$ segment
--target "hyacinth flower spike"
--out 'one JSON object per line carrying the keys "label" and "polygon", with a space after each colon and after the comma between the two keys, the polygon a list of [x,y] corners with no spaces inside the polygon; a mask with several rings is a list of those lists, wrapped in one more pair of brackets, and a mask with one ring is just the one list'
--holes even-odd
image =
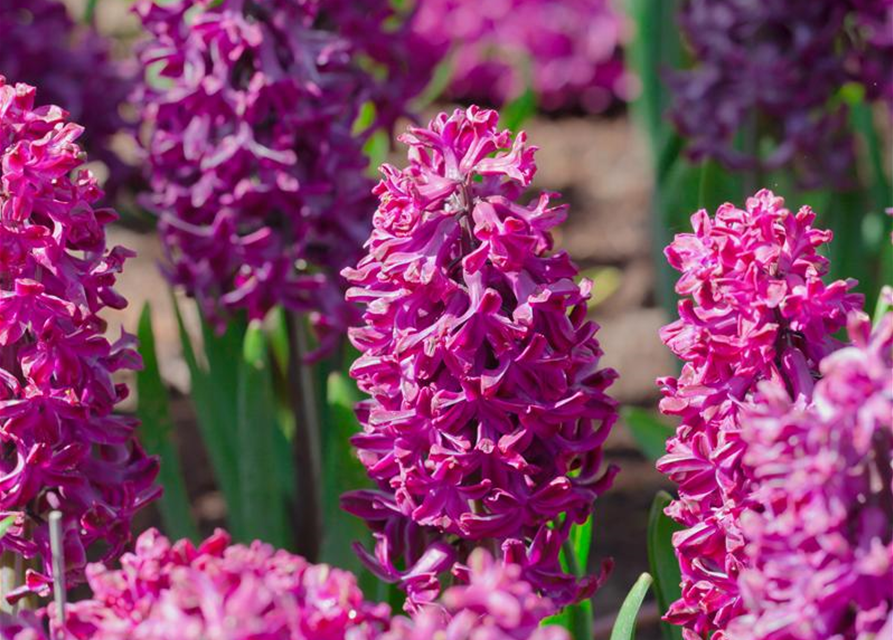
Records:
{"label": "hyacinth flower spike", "polygon": [[121,309],[128,303],[113,288],[124,261],[133,254],[120,246],[107,250],[105,227],[117,217],[112,210],[93,207],[102,194],[93,176],[82,168],[86,161],[77,141],[83,130],[62,109],[52,106],[36,107],[36,89],[24,84],[10,85],[0,76],[0,398],[0,437],[4,444],[0,478],[0,517],[15,516],[15,522],[0,541],[1,548],[34,561],[24,584],[7,598],[14,599],[30,591],[47,595],[52,575],[48,513],[60,510],[68,583],[82,580],[88,550],[102,540],[107,558],[116,557],[130,538],[131,516],[160,492],[154,484],[158,462],[146,456],[134,437],[134,420],[113,413],[116,404],[127,396],[127,386],[113,381],[113,373],[142,366],[133,337],[125,334],[111,344],[104,336],[106,325],[100,314],[107,309]]}
{"label": "hyacinth flower spike", "polygon": [[410,608],[437,596],[437,575],[467,556],[476,545],[497,550],[504,559],[523,567],[523,577],[560,606],[590,595],[604,576],[577,579],[562,570],[558,556],[572,526],[589,518],[594,499],[609,487],[617,469],[602,464],[602,445],[616,419],[616,404],[605,392],[617,374],[598,365],[602,352],[595,335],[598,326],[585,318],[592,282],[574,282],[577,271],[565,253],[552,253],[551,229],[565,219],[565,207],[549,204],[554,194],[543,193],[527,205],[519,202],[535,173],[534,151],[523,135],[499,130],[497,113],[473,107],[436,116],[427,128],[412,128],[400,139],[409,146],[409,164],[403,171],[386,164],[375,192],[380,200],[365,258],[343,274],[353,285],[346,298],[364,306],[364,325],[349,332],[352,342],[362,352],[350,372],[369,397],[356,410],[364,431],[352,440],[378,489],[346,493],[342,505],[368,522],[376,537],[375,553],[360,552],[381,578],[398,582],[409,594]]}
{"label": "hyacinth flower spike", "polygon": [[692,217],[694,233],[678,235],[665,252],[671,265],[682,273],[677,285],[680,318],[661,330],[662,340],[684,363],[681,375],[660,380],[663,396],[660,406],[663,413],[680,417],[680,424],[657,467],[678,485],[679,496],[666,512],[685,527],[673,540],[682,571],[682,598],[671,606],[666,618],[696,637],[715,632],[719,638],[731,621],[744,613],[738,578],[748,563],[741,514],[753,506],[754,470],[745,463],[748,454],[741,423],[743,407],[752,400],[761,382],[772,382],[793,400],[810,398],[823,360],[844,346],[833,335],[846,324],[848,314],[862,307],[862,297],[850,292],[854,281],[823,282],[829,262],[817,251],[832,239],[830,233],[813,227],[815,213],[807,206],[793,213],[771,191],[763,190],[747,200],[744,210],[726,203],[712,217],[702,210]]}

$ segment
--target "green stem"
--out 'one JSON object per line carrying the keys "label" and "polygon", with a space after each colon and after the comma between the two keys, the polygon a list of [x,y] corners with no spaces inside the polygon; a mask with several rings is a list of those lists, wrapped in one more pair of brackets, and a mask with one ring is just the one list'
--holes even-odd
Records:
{"label": "green stem", "polygon": [[[588,599],[578,604],[568,607],[570,629],[572,637],[576,640],[590,640],[593,636],[593,624],[591,603]],[[570,573],[581,578],[585,574],[578,562],[574,548],[569,540],[565,540],[562,546],[563,553]]]}
{"label": "green stem", "polygon": [[98,0],[88,0],[87,3],[84,14],[84,22],[88,25],[93,25],[95,20],[96,9],[98,4]]}
{"label": "green stem", "polygon": [[294,442],[294,453],[298,491],[298,507],[295,514],[295,530],[297,538],[297,552],[311,561],[316,561],[320,553],[322,533],[321,484],[321,455],[319,411],[311,366],[305,362],[309,350],[303,319],[289,314],[287,318],[289,343],[289,394],[296,427]]}

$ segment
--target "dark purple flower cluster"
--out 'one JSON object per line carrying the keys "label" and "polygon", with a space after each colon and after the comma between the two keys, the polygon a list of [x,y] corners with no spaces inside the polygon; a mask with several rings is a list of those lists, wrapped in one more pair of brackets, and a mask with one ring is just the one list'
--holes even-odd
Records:
{"label": "dark purple flower cluster", "polygon": [[107,251],[105,227],[117,217],[113,211],[92,206],[103,195],[91,174],[83,169],[84,155],[76,142],[83,128],[66,120],[67,113],[55,106],[35,107],[36,89],[25,84],[7,85],[0,75],[0,438],[4,447],[0,462],[0,516],[16,515],[15,525],[0,540],[2,547],[29,558],[42,557],[42,567],[28,572],[25,590],[48,591],[50,556],[47,513],[61,510],[68,579],[73,582],[82,577],[88,547],[99,540],[106,545],[106,557],[115,556],[130,537],[131,515],[159,493],[153,483],[158,464],[145,455],[133,438],[134,420],[112,414],[115,405],[128,394],[126,385],[113,383],[113,373],[142,366],[132,337],[124,334],[112,345],[105,338],[104,310],[125,308],[127,301],[112,289],[129,251],[119,246]]}
{"label": "dark purple flower cluster", "polygon": [[[263,317],[275,304],[310,313],[323,346],[339,337],[355,313],[344,301],[338,271],[358,258],[374,207],[362,144],[373,129],[390,127],[403,110],[408,96],[423,84],[423,63],[389,27],[392,16],[387,0],[366,3],[268,0],[211,0],[162,2],[140,0],[135,7],[151,37],[142,47],[140,56],[147,75],[137,97],[149,132],[144,142],[151,175],[150,207],[160,215],[159,228],[167,251],[170,278],[197,298],[206,316],[221,324],[227,311],[244,308],[252,318]],[[368,130],[354,131],[363,104],[375,105],[375,119]]]}
{"label": "dark purple flower cluster", "polygon": [[602,468],[602,445],[616,419],[616,403],[605,393],[617,373],[598,367],[602,351],[595,337],[597,326],[586,318],[592,282],[576,283],[577,270],[565,253],[551,254],[551,229],[565,219],[566,207],[549,205],[552,194],[544,193],[527,205],[518,201],[535,173],[534,152],[521,132],[513,141],[510,132],[498,130],[497,113],[472,107],[435,117],[427,128],[412,128],[400,138],[410,147],[408,168],[382,167],[384,178],[374,191],[381,197],[366,257],[343,273],[352,284],[347,300],[365,305],[364,326],[350,331],[351,342],[362,352],[350,371],[370,398],[357,408],[364,431],[353,440],[378,489],[345,495],[345,508],[369,521],[377,540],[375,556],[363,556],[381,578],[400,582],[414,604],[432,599],[438,591],[437,573],[483,540],[500,546],[506,561],[523,565],[525,579],[561,605],[594,591],[599,579],[578,581],[561,570],[558,552],[572,525],[587,520],[595,498],[610,486],[616,468]]}
{"label": "dark purple flower cluster", "polygon": [[855,40],[859,45],[855,52],[852,68],[866,90],[869,98],[880,98],[886,100],[893,110],[893,0],[851,0],[855,8],[855,22],[860,36]]}
{"label": "dark purple flower cluster", "polygon": [[787,389],[775,382],[762,383],[753,407],[743,416],[741,436],[746,450],[742,463],[752,471],[751,506],[740,515],[747,566],[738,577],[745,614],[729,623],[728,637],[737,640],[804,640],[889,638],[893,632],[893,313],[887,314],[873,334],[867,316],[853,312],[849,320],[852,344],[828,356],[820,363],[820,378],[809,401],[802,395],[792,402]]}
{"label": "dark purple flower cluster", "polygon": [[133,86],[133,79],[126,66],[113,61],[109,58],[109,43],[92,29],[77,26],[68,13],[64,4],[57,0],[0,0],[0,31],[2,38],[0,49],[0,72],[12,82],[22,82],[41,87],[39,105],[57,105],[69,112],[72,119],[85,127],[85,133],[81,141],[92,161],[102,161],[110,172],[103,188],[107,194],[135,178],[138,172],[135,168],[124,163],[111,147],[114,134],[129,128],[119,112]]}
{"label": "dark purple flower cluster", "polygon": [[679,319],[661,330],[662,341],[685,363],[680,376],[659,381],[663,388],[662,412],[681,417],[681,424],[657,467],[679,485],[679,498],[668,508],[668,514],[686,527],[673,538],[682,573],[682,598],[671,606],[667,619],[700,635],[722,630],[744,611],[737,579],[747,561],[740,517],[752,504],[753,471],[742,463],[746,448],[741,436],[741,409],[762,380],[781,384],[793,398],[810,395],[822,359],[842,346],[831,336],[845,324],[848,312],[861,307],[861,297],[848,292],[854,283],[841,281],[826,285],[822,280],[828,269],[827,260],[816,251],[831,239],[831,233],[811,227],[816,214],[807,207],[795,213],[784,208],[784,201],[765,189],[749,200],[743,210],[726,203],[712,219],[704,210],[692,216],[694,234],[680,234],[665,251],[671,266],[683,273],[675,289],[680,296]]}
{"label": "dark purple flower cluster", "polygon": [[[829,181],[845,185],[854,160],[853,140],[847,129],[847,106],[836,97],[841,86],[850,81],[864,84],[870,96],[888,95],[893,88],[890,5],[887,0],[686,0],[680,15],[680,25],[692,49],[697,64],[692,69],[670,75],[674,98],[671,115],[682,135],[689,139],[689,153],[697,160],[710,156],[732,169],[772,170],[789,165],[806,187]],[[763,147],[771,139],[771,148]]]}
{"label": "dark purple flower cluster", "polygon": [[540,107],[547,110],[579,108],[594,112],[605,110],[616,98],[629,99],[634,86],[619,55],[625,31],[622,19],[609,0],[493,0],[483,3],[472,0],[419,0],[414,30],[428,42],[449,56],[452,74],[449,95],[454,98],[500,105],[520,96],[530,85],[537,94]]}

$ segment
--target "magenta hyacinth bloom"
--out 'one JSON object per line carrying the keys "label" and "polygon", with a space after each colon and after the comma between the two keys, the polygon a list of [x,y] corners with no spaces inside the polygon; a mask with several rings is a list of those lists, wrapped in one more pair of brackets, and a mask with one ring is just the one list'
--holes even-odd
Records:
{"label": "magenta hyacinth bloom", "polygon": [[[70,605],[64,630],[66,640],[204,640],[212,637],[230,640],[302,640],[371,640],[388,626],[389,606],[365,602],[352,574],[326,565],[313,565],[300,557],[256,541],[250,545],[230,545],[230,536],[220,529],[197,547],[186,539],[173,543],[153,529],[140,535],[134,551],[121,557],[121,570],[111,570],[100,564],[89,565],[87,572],[93,598]],[[54,610],[49,608],[53,628],[58,626]]]}
{"label": "magenta hyacinth bloom", "polygon": [[861,307],[861,296],[848,292],[854,283],[839,281],[826,285],[827,261],[816,250],[831,240],[831,233],[813,228],[814,212],[806,206],[795,213],[784,208],[784,201],[765,189],[748,200],[743,211],[731,204],[722,205],[712,219],[703,209],[692,217],[694,234],[679,234],[665,252],[671,265],[682,273],[675,290],[681,297],[678,320],[661,329],[662,340],[684,363],[681,375],[660,380],[664,396],[659,407],[665,414],[679,416],[681,423],[657,467],[678,485],[679,497],[668,509],[668,514],[687,528],[673,537],[682,572],[682,598],[672,605],[666,619],[700,636],[723,628],[743,611],[737,577],[747,562],[739,515],[750,506],[749,486],[754,478],[742,464],[745,448],[741,435],[741,405],[751,397],[760,381],[775,381],[795,397],[810,395],[820,361],[841,346],[831,335],[844,326],[848,312]]}
{"label": "magenta hyacinth bloom", "polygon": [[[139,54],[147,75],[137,97],[149,133],[144,141],[153,192],[146,204],[159,215],[159,228],[167,252],[169,277],[197,299],[207,317],[222,327],[228,312],[245,309],[251,318],[262,318],[275,304],[309,313],[324,348],[339,338],[356,313],[344,300],[339,270],[359,259],[374,207],[363,144],[372,131],[389,127],[405,110],[405,101],[425,84],[424,56],[413,56],[397,33],[390,30],[391,11],[388,0],[377,0],[371,4],[237,0],[162,1],[140,0],[135,7],[150,36]],[[366,131],[353,131],[362,105],[374,104],[376,117]]]}
{"label": "magenta hyacinth bloom", "polygon": [[458,99],[502,105],[522,95],[531,85],[537,95],[540,107],[546,110],[581,108],[591,112],[603,111],[617,99],[630,99],[634,85],[622,62],[619,49],[625,38],[625,30],[621,14],[613,8],[611,0],[492,0],[482,3],[471,0],[420,0],[413,28],[423,39],[439,48],[449,59],[451,78],[448,95]]}
{"label": "magenta hyacinth bloom", "polygon": [[539,626],[543,619],[556,612],[554,605],[547,599],[537,595],[533,587],[522,579],[520,566],[495,561],[485,549],[476,549],[459,573],[465,583],[447,588],[437,606],[427,606],[411,618],[397,617],[392,620],[390,631],[382,635],[381,640],[429,640],[442,637],[452,640],[569,640],[570,636],[564,628],[557,626]]}
{"label": "magenta hyacinth bloom", "polygon": [[382,578],[399,581],[414,603],[432,599],[438,590],[436,575],[481,540],[499,543],[505,556],[523,564],[525,579],[561,605],[592,592],[599,579],[579,583],[561,570],[557,552],[572,525],[587,520],[595,498],[610,486],[616,468],[604,468],[602,445],[616,419],[616,404],[605,392],[617,374],[598,365],[602,352],[595,337],[597,326],[585,318],[592,282],[574,282],[578,271],[564,252],[552,254],[551,229],[564,219],[567,207],[550,205],[551,194],[543,193],[527,205],[519,202],[535,171],[534,152],[521,132],[513,141],[510,132],[498,130],[497,112],[472,107],[435,117],[427,128],[411,128],[400,139],[409,146],[409,166],[402,170],[385,164],[375,193],[381,198],[364,259],[343,274],[353,285],[346,299],[364,305],[364,326],[350,330],[351,342],[362,352],[350,372],[370,398],[357,408],[364,429],[353,441],[378,490],[347,493],[344,508],[368,520],[378,537],[375,556],[363,556]]}
{"label": "magenta hyacinth bloom", "polygon": [[0,72],[11,82],[22,82],[41,88],[37,105],[56,105],[66,110],[73,121],[80,123],[86,129],[80,143],[87,152],[91,161],[102,161],[109,173],[103,189],[109,196],[115,189],[138,178],[138,169],[123,162],[111,146],[115,134],[132,128],[121,116],[120,109],[133,87],[133,76],[128,66],[112,60],[109,53],[110,43],[93,29],[77,25],[68,14],[65,4],[59,0],[0,0],[0,33],[2,37],[0,48]]}
{"label": "magenta hyacinth bloom", "polygon": [[0,517],[16,515],[15,524],[0,541],[0,546],[29,558],[41,557],[40,568],[28,571],[26,589],[46,593],[50,563],[47,515],[54,509],[62,511],[68,579],[74,583],[82,575],[88,547],[100,540],[107,547],[105,557],[114,557],[128,540],[131,515],[161,491],[153,485],[158,463],[145,455],[133,437],[135,420],[112,414],[115,405],[127,395],[127,386],[113,382],[113,373],[142,366],[132,336],[124,334],[111,345],[103,335],[107,324],[100,316],[105,310],[125,308],[127,301],[112,289],[130,251],[121,247],[106,249],[105,227],[117,217],[113,211],[92,206],[103,195],[91,174],[83,170],[84,156],[76,142],[83,128],[66,120],[66,113],[56,106],[35,107],[36,89],[23,84],[9,85],[0,76],[0,437],[5,449],[0,461]]}
{"label": "magenta hyacinth bloom", "polygon": [[777,382],[763,382],[754,403],[742,419],[741,437],[745,445],[744,464],[751,472],[750,505],[740,516],[747,566],[737,578],[746,612],[729,624],[728,637],[737,640],[866,640],[891,636],[878,634],[893,614],[893,351],[893,314],[888,314],[872,336],[867,316],[855,312],[850,319],[851,345],[828,356],[820,363],[820,376],[810,402],[802,397],[792,401],[787,390]]}
{"label": "magenta hyacinth bloom", "polygon": [[48,640],[48,637],[35,615],[29,612],[25,612],[19,615],[0,614],[0,640]]}

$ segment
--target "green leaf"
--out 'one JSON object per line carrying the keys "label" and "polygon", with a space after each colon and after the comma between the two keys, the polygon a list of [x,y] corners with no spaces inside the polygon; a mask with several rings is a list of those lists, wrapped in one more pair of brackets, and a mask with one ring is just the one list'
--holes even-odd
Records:
{"label": "green leaf", "polygon": [[872,326],[877,327],[886,314],[890,313],[891,309],[889,298],[882,295],[878,295],[878,299],[872,318]]}
{"label": "green leaf", "polygon": [[87,0],[87,2],[84,13],[84,23],[91,26],[94,22],[98,0]]}
{"label": "green leaf", "polygon": [[16,521],[17,515],[10,515],[3,519],[0,523],[0,539],[5,536],[6,533],[9,529]]}
{"label": "green leaf", "polygon": [[[672,535],[682,528],[663,512],[673,499],[668,493],[661,491],[656,495],[649,514],[647,538],[648,542],[648,557],[659,607],[662,614],[666,613],[672,603],[681,597],[681,572],[672,543]],[[662,622],[664,637],[668,640],[682,640],[681,627]]]}
{"label": "green leaf", "polygon": [[172,296],[183,353],[190,372],[191,395],[203,441],[209,455],[217,483],[226,501],[229,529],[235,539],[243,541],[239,479],[236,453],[237,373],[241,359],[243,330],[232,324],[226,329],[230,342],[234,342],[233,335],[237,335],[239,343],[235,350],[221,346],[227,341],[216,336],[203,320],[204,352],[207,363],[206,367],[199,364],[195,348],[186,327],[176,298]]}
{"label": "green leaf", "polygon": [[652,460],[657,460],[666,453],[666,441],[675,434],[674,429],[659,418],[657,414],[637,407],[627,406],[621,409],[621,416],[624,422],[629,429],[643,454]]}
{"label": "green leaf", "polygon": [[148,302],[142,307],[137,334],[144,366],[137,376],[138,407],[137,414],[141,422],[138,433],[140,440],[148,453],[160,457],[159,481],[164,490],[158,504],[167,534],[176,539],[187,538],[197,542],[199,538],[183,478],[178,450],[172,438],[173,424],[170,412],[168,392],[160,376],[151,316],[151,308]]}
{"label": "green leaf", "polygon": [[368,543],[371,539],[368,529],[362,520],[340,509],[340,497],[344,492],[371,486],[365,469],[357,457],[349,439],[361,429],[354,412],[355,405],[362,397],[353,380],[342,372],[331,372],[328,378],[327,391],[327,423],[322,435],[323,464],[322,471],[323,536],[321,557],[323,562],[354,571],[360,571],[361,565],[351,546],[353,542]]}
{"label": "green leaf", "polygon": [[432,78],[421,94],[411,103],[411,111],[418,113],[423,111],[437,100],[445,91],[452,81],[454,69],[453,52],[449,51],[435,68]]}
{"label": "green leaf", "polygon": [[672,134],[672,128],[665,115],[669,100],[669,93],[662,76],[669,69],[679,68],[682,55],[682,45],[675,19],[678,0],[628,0],[628,12],[635,27],[634,36],[626,47],[628,63],[641,82],[641,92],[631,106],[634,114],[647,135],[655,160]]}
{"label": "green leaf", "polygon": [[631,589],[624,601],[619,612],[611,634],[611,640],[634,640],[638,613],[642,603],[652,583],[652,576],[643,572]]}
{"label": "green leaf", "polygon": [[593,521],[593,517],[591,514],[588,519],[582,524],[576,524],[572,526],[570,534],[570,541],[575,557],[575,563],[581,575],[585,575],[588,566],[592,537]]}
{"label": "green leaf", "polygon": [[523,124],[537,113],[537,97],[532,87],[528,87],[524,92],[501,110],[500,125],[511,131],[516,132]]}
{"label": "green leaf", "polygon": [[277,474],[271,466],[275,461],[276,433],[279,431],[267,340],[260,322],[251,322],[245,334],[243,349],[244,360],[238,370],[237,383],[237,419],[238,473],[243,522],[240,529],[246,540],[260,539],[279,547],[286,547],[291,539],[288,529],[288,500],[281,490]]}
{"label": "green leaf", "polygon": [[[586,576],[592,536],[593,517],[591,516],[582,524],[576,524],[572,526],[569,538],[562,547],[560,554],[560,560],[563,569],[579,577]],[[556,614],[545,619],[541,625],[548,626],[561,626],[569,630],[573,638],[590,638],[592,634],[593,615],[591,600],[587,599],[577,604],[568,606]]]}

